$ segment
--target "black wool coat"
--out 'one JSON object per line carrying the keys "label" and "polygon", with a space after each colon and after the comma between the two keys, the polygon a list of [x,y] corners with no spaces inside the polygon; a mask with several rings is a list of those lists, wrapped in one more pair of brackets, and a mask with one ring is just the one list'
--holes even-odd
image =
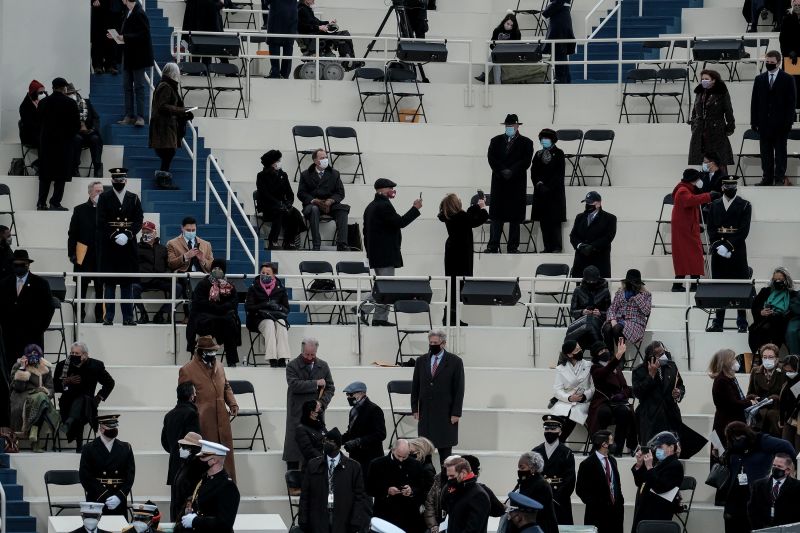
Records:
{"label": "black wool coat", "polygon": [[179,522],[185,510],[187,499],[191,498],[197,485],[207,470],[207,466],[203,463],[195,456],[192,456],[185,460],[181,459],[170,488],[171,497],[170,502],[170,519],[174,522]]}
{"label": "black wool coat", "polygon": [[[68,359],[57,362],[53,377],[55,392],[60,394],[59,403],[59,408],[62,420],[68,417],[73,402],[77,399],[85,396],[89,398],[88,403],[92,409],[89,418],[80,418],[80,424],[73,424],[66,438],[71,441],[80,435],[83,429],[83,424],[90,423],[93,429],[97,430],[97,408],[92,399],[98,394],[106,401],[115,387],[115,381],[106,369],[103,362],[89,357],[80,367],[67,366]],[[81,377],[81,383],[64,386],[62,377],[77,375]],[[98,385],[100,385],[100,390],[96,391]]]}
{"label": "black wool coat", "polygon": [[656,434],[662,431],[678,431],[682,425],[681,411],[677,402],[672,396],[673,388],[677,387],[681,393],[679,400],[685,395],[685,387],[676,365],[672,362],[661,366],[661,378],[657,373],[654,379],[650,377],[646,363],[635,367],[632,373],[632,383],[633,395],[639,402],[635,412],[639,434],[639,443],[646,443]]}
{"label": "black wool coat", "polygon": [[359,462],[363,473],[367,475],[371,461],[384,455],[382,444],[386,437],[386,425],[383,410],[366,396],[362,402],[352,408],[347,430],[342,437],[345,444],[351,441],[355,441],[346,448],[350,458]]}
{"label": "black wool coat", "polygon": [[[325,410],[336,392],[329,365],[318,357],[310,371],[300,355],[288,363],[286,369],[287,393],[287,412],[283,453],[283,461],[299,461],[303,458],[295,438],[295,431],[301,419],[303,403],[310,400],[319,400]],[[323,378],[327,383],[321,397],[316,381]]]}
{"label": "black wool coat", "polygon": [[752,484],[750,499],[748,506],[748,513],[752,529],[754,530],[800,522],[800,508],[797,504],[800,500],[800,481],[791,477],[786,477],[774,502],[774,519],[770,514],[773,506],[772,489],[774,480],[771,476],[756,481]]}
{"label": "black wool coat", "polygon": [[330,209],[335,209],[337,204],[340,204],[345,197],[345,190],[339,172],[330,166],[324,170],[321,178],[313,163],[309,168],[302,172],[301,175],[297,195],[303,206],[310,204],[313,199],[319,199],[323,200],[332,199],[334,203]]}
{"label": "black wool coat", "polygon": [[607,311],[611,303],[611,298],[607,281],[603,280],[598,286],[591,289],[587,288],[583,283],[574,290],[570,305],[570,313],[573,318],[577,319],[583,316],[583,311],[588,308],[598,309],[601,316],[597,318],[602,322],[605,321]]}
{"label": "black wool coat", "polygon": [[327,457],[319,457],[310,461],[306,468],[302,484],[299,507],[299,525],[303,532],[351,533],[355,531],[360,531],[368,525],[370,518],[367,499],[364,489],[363,478],[359,463],[342,455],[333,475],[333,489],[334,503],[332,528],[329,526],[328,495],[328,466]]}
{"label": "black wool coat", "polygon": [[528,477],[520,483],[518,488],[520,493],[539,502],[543,507],[537,514],[537,523],[544,533],[558,533],[558,523],[556,515],[553,495],[551,487],[541,474],[537,473]]}
{"label": "black wool coat", "polygon": [[[151,245],[140,240],[137,245],[139,272],[144,273],[166,273],[171,271],[168,267],[168,252],[166,247],[160,243],[158,238],[155,238]],[[159,279],[163,281],[169,282],[169,278],[152,278],[152,280]],[[144,283],[151,281],[148,277],[141,280]]]}
{"label": "black wool coat", "polygon": [[[394,458],[390,452],[385,455],[374,460],[370,466],[366,485],[368,494],[374,498],[374,506],[373,513],[375,517],[381,518],[399,527],[408,533],[421,533],[426,530],[419,508],[425,501],[427,494],[424,490],[426,483],[426,476],[421,463],[410,457],[401,462]],[[392,496],[388,495],[388,488],[393,487],[400,488],[407,485],[412,488],[412,496],[408,497],[401,494]]]}
{"label": "black wool coat", "polygon": [[365,209],[363,218],[364,222],[363,234],[366,253],[371,268],[395,267],[399,268],[403,266],[403,261],[401,252],[402,236],[401,230],[420,216],[420,211],[412,206],[403,216],[399,215],[392,204],[390,199],[377,193],[374,199]]}
{"label": "black wool coat", "polygon": [[17,279],[15,275],[10,275],[0,280],[0,323],[5,349],[5,357],[9,370],[16,359],[22,356],[25,346],[32,343],[37,344],[44,349],[44,334],[51,321],[54,311],[52,304],[52,295],[49,284],[46,279],[29,272],[27,279],[19,295],[16,289]]}
{"label": "black wool coat", "polygon": [[[270,34],[298,34],[298,3],[294,0],[264,0],[262,9],[269,9],[269,16],[267,24],[267,32]],[[282,38],[270,37],[267,44],[282,45],[291,45],[293,41],[289,38]]]}
{"label": "black wool coat", "polygon": [[[707,224],[708,235],[714,252],[711,259],[711,269],[712,277],[718,279],[749,279],[750,275],[748,263],[746,240],[749,234],[752,214],[752,207],[750,202],[736,196],[728,209],[725,210],[722,197],[713,201],[710,208]],[[732,245],[731,258],[724,258],[716,252],[722,238]],[[720,233],[720,228],[736,228],[736,233]],[[730,250],[731,246],[726,245]]]}
{"label": "black wool coat", "polygon": [[448,496],[448,531],[463,533],[485,533],[487,529],[490,510],[490,500],[483,488],[477,482],[477,478],[472,478],[460,484],[454,493]]}
{"label": "black wool coat", "polygon": [[187,433],[192,432],[200,434],[199,418],[198,411],[194,404],[188,401],[179,401],[174,408],[165,415],[161,434],[161,443],[163,450],[170,454],[167,478],[167,486],[172,484],[179,469],[182,461],[179,454],[180,447],[178,440],[183,439]]}
{"label": "black wool coat", "polygon": [[489,216],[487,210],[481,208],[477,205],[472,205],[465,211],[461,211],[446,219],[443,213],[439,213],[438,217],[440,221],[445,223],[448,233],[448,237],[445,243],[444,266],[445,276],[473,276],[473,228],[479,227],[487,221]]}
{"label": "black wool coat", "polygon": [[756,128],[762,137],[767,136],[784,135],[788,133],[795,121],[796,89],[795,81],[792,76],[779,69],[771,88],[769,84],[769,75],[767,71],[755,77],[751,98],[751,125]]}
{"label": "black wool coat", "polygon": [[20,142],[24,145],[38,147],[39,145],[41,133],[41,119],[39,115],[37,106],[33,102],[27,94],[19,107],[19,112],[21,124],[20,129]]}
{"label": "black wool coat", "polygon": [[[617,223],[616,216],[601,209],[597,214],[591,224],[587,225],[588,213],[584,212],[577,214],[570,235],[570,242],[576,251],[571,273],[571,277],[582,277],[584,269],[590,265],[596,266],[600,271],[600,276],[604,278],[611,278],[611,244],[616,235]],[[580,243],[590,244],[593,248],[588,255],[577,250]]]}
{"label": "black wool coat", "polygon": [[289,303],[288,294],[280,280],[276,280],[276,284],[270,295],[267,295],[264,289],[260,285],[257,277],[247,292],[245,303],[246,317],[246,323],[248,330],[255,332],[259,331],[258,326],[262,320],[266,319],[279,320],[286,320],[286,316],[289,311]]}
{"label": "black wool coat", "polygon": [[124,37],[123,52],[123,67],[127,70],[134,70],[152,67],[154,59],[149,19],[141,5],[137,2],[129,15],[125,14],[119,34]]}
{"label": "black wool coat", "polygon": [[41,126],[39,149],[39,174],[40,178],[56,181],[71,182],[74,168],[76,147],[75,138],[80,129],[80,116],[77,103],[61,92],[56,91],[51,95],[45,98],[39,103],[38,110]]}
{"label": "black wool coat", "polygon": [[[494,137],[490,141],[487,157],[489,165],[492,171],[491,188],[490,218],[494,221],[522,223],[525,219],[526,209],[527,170],[530,166],[534,151],[532,140],[518,133],[510,142],[505,133]],[[503,170],[510,170],[512,174],[508,177],[503,176]]]}
{"label": "black wool coat", "polygon": [[454,416],[461,417],[465,387],[464,365],[462,359],[454,354],[446,351],[441,359],[435,376],[431,378],[431,355],[427,354],[418,358],[415,365],[412,384],[411,401],[412,412],[419,412],[418,431],[419,435],[430,439],[436,448],[451,447],[458,444],[458,424],[451,424],[450,418]]}
{"label": "black wool coat", "polygon": [[[93,502],[103,502],[111,496],[116,496],[122,501],[116,508],[112,510],[105,506],[103,511],[103,515],[127,515],[127,498],[134,483],[135,475],[135,463],[133,451],[129,443],[115,439],[110,452],[98,436],[91,442],[85,445],[81,454],[79,470],[80,482],[86,494],[86,501]],[[99,478],[121,479],[121,483],[112,487],[107,487],[100,483]]]}
{"label": "black wool coat", "polygon": [[[136,194],[126,191],[121,204],[114,189],[101,193],[98,199],[97,210],[97,239],[99,258],[99,270],[103,272],[118,272],[123,273],[138,272],[138,256],[136,236],[141,230],[143,222],[143,211],[140,199]],[[128,238],[127,243],[123,246],[118,245],[115,240],[118,234],[125,234]],[[132,278],[120,278],[121,282],[130,283]],[[121,223],[127,224],[124,228],[116,226]]]}
{"label": "black wool coat", "polygon": [[732,148],[728,137],[735,131],[735,120],[730,95],[726,86],[723,81],[717,81],[711,89],[705,90],[700,84],[694,89],[695,99],[690,119],[691,131],[691,136],[688,159],[688,165],[700,165],[703,160],[703,153],[714,152],[718,154],[723,164],[730,165],[734,163]]}
{"label": "black wool coat", "polygon": [[553,147],[547,150],[542,149],[536,152],[533,158],[531,169],[531,178],[534,188],[532,215],[532,220],[566,222],[565,171],[565,156],[563,151],[554,145]]}
{"label": "black wool coat", "polygon": [[295,429],[295,440],[297,447],[302,455],[304,465],[312,460],[323,455],[323,441],[326,433],[326,429],[323,425],[315,426],[308,425],[301,422]]}
{"label": "black wool coat", "polygon": [[634,465],[632,471],[635,484],[638,488],[633,522],[632,533],[636,533],[637,525],[644,520],[671,520],[676,508],[674,501],[668,501],[658,495],[680,487],[684,476],[683,466],[676,455],[672,455],[657,463],[649,470],[643,466],[637,470]]}
{"label": "black wool coat", "polygon": [[549,484],[552,491],[552,495],[557,522],[560,525],[570,525],[574,524],[572,510],[571,497],[575,489],[576,479],[575,456],[571,449],[561,443],[551,456],[547,457],[545,443],[532,449],[543,457],[545,465],[541,475],[550,480]]}
{"label": "black wool coat", "polygon": [[[570,0],[551,0],[542,12],[542,16],[548,19],[548,26],[547,39],[575,39],[572,23],[571,14],[571,4]],[[576,52],[576,43],[561,45],[566,48],[567,55],[571,55]],[[549,53],[549,44],[545,49],[545,53]]]}
{"label": "black wool coat", "polygon": [[613,456],[608,456],[614,482],[614,498],[612,503],[611,493],[606,478],[605,467],[593,450],[586,459],[582,461],[578,469],[576,493],[585,505],[584,524],[597,526],[598,533],[622,533],[624,518],[624,499],[621,488],[619,473],[616,460]]}
{"label": "black wool coat", "polygon": [[276,171],[270,167],[263,170],[257,174],[256,185],[259,208],[266,219],[271,220],[273,215],[284,207],[289,208],[294,202],[295,197],[290,184],[286,173],[282,170]]}
{"label": "black wool coat", "polygon": [[[68,256],[74,265],[75,271],[86,272],[92,272],[97,271],[97,222],[96,207],[89,199],[87,202],[78,205],[74,208],[68,231]],[[75,264],[76,254],[77,242],[79,242],[87,246],[86,254],[81,265]]]}

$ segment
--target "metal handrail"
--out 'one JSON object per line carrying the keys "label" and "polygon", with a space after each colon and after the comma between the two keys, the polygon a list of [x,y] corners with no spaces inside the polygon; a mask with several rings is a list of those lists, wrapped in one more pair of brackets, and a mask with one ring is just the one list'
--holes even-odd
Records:
{"label": "metal handrail", "polygon": [[5,490],[2,482],[0,482],[0,533],[6,533],[7,529],[7,499]]}
{"label": "metal handrail", "polygon": [[602,5],[606,3],[607,0],[599,0],[587,14],[584,19],[584,30],[583,35],[588,36],[590,35],[589,28],[589,21],[595,13],[599,10]]}
{"label": "metal handrail", "polygon": [[[587,41],[584,45],[584,61],[588,61],[588,51],[589,43],[605,25],[612,16],[616,15],[617,33],[617,39],[621,39],[621,12],[622,0],[616,0],[616,3],[614,7],[606,16],[592,33],[587,37]],[[588,75],[588,63],[584,63],[584,79],[587,79]],[[621,65],[620,64],[618,75],[620,81],[621,79]],[[618,58],[622,59],[621,47],[621,43]],[[586,21],[588,24],[588,14]]]}

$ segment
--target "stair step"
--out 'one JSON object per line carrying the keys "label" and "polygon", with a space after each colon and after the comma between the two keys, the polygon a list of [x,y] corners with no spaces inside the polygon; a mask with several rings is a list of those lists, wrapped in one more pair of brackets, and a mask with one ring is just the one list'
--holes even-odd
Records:
{"label": "stair step", "polygon": [[36,518],[29,516],[6,516],[6,531],[9,533],[21,533],[29,531],[36,531]]}
{"label": "stair step", "polygon": [[5,468],[0,471],[0,483],[4,485],[9,484],[15,484],[17,480],[17,473],[15,469]]}

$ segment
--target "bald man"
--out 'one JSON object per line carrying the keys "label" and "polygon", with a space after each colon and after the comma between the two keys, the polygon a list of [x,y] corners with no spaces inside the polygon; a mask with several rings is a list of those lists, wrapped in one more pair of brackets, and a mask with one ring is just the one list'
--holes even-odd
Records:
{"label": "bald man", "polygon": [[388,521],[409,533],[423,533],[426,529],[418,508],[425,502],[424,475],[421,463],[409,456],[410,452],[407,439],[398,439],[389,453],[385,456],[376,459],[371,463],[367,478],[367,493],[374,498],[374,516]]}

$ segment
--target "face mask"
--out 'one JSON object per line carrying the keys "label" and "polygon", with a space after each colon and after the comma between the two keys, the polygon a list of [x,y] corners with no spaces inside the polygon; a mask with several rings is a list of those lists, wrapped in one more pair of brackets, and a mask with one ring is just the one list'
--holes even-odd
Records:
{"label": "face mask", "polygon": [[448,487],[453,489],[457,488],[457,487],[459,483],[458,479],[454,478],[447,480],[447,485]]}
{"label": "face mask", "polygon": [[507,126],[505,129],[505,135],[508,137],[512,137],[514,136],[516,132],[514,128],[510,126]]}
{"label": "face mask", "polygon": [[705,89],[709,89],[713,86],[713,82],[712,80],[708,80],[704,79],[702,80],[701,81],[701,86]]}
{"label": "face mask", "polygon": [[327,442],[323,444],[323,450],[326,455],[330,457],[335,457],[339,454],[339,449],[337,445],[333,443]]}
{"label": "face mask", "polygon": [[350,406],[354,406],[357,402],[358,400],[354,397],[347,397],[347,401]]}
{"label": "face mask", "polygon": [[196,237],[196,231],[188,231],[184,230],[183,234],[184,234],[185,239],[191,241],[195,239]]}
{"label": "face mask", "polygon": [[551,432],[546,432],[545,431],[544,436],[545,441],[549,444],[551,444],[558,440],[559,436],[557,433]]}
{"label": "face mask", "polygon": [[118,428],[108,428],[103,431],[103,435],[109,439],[113,439],[117,437],[118,435]]}
{"label": "face mask", "polygon": [[180,458],[183,459],[187,459],[190,455],[191,451],[185,448],[180,448],[179,453]]}
{"label": "face mask", "polygon": [[610,359],[610,353],[606,351],[606,352],[599,353],[597,357],[599,362],[608,362]]}
{"label": "face mask", "polygon": [[260,277],[260,281],[266,284],[271,283],[272,279],[273,279],[271,275],[267,274],[261,274]]}
{"label": "face mask", "polygon": [[16,276],[20,278],[26,275],[29,271],[29,267],[26,265],[24,265],[17,264],[13,266],[13,270]]}
{"label": "face mask", "polygon": [[225,277],[225,273],[220,269],[216,269],[212,270],[211,274],[213,278],[219,280]]}
{"label": "face mask", "polygon": [[[705,172],[709,172],[709,167],[708,163],[704,163],[706,162],[702,163],[702,171]],[[700,181],[702,180],[697,180]],[[695,183],[697,183],[696,181]]]}
{"label": "face mask", "polygon": [[667,456],[666,452],[663,448],[659,448],[655,450],[655,458],[659,461],[663,461]]}
{"label": "face mask", "polygon": [[37,354],[31,354],[27,356],[27,360],[29,365],[38,365],[41,359],[41,356]]}
{"label": "face mask", "polygon": [[665,363],[669,361],[669,357],[665,354],[662,354],[659,358],[659,360],[662,362],[660,363]]}
{"label": "face mask", "polygon": [[776,363],[775,359],[763,359],[762,362],[765,369],[770,370],[774,369],[776,364]]}
{"label": "face mask", "polygon": [[69,98],[77,102],[78,99],[76,94],[71,94],[73,95],[68,95]]}
{"label": "face mask", "polygon": [[596,210],[598,208],[593,204],[587,204],[585,207],[585,211],[586,213],[590,213]]}
{"label": "face mask", "polygon": [[773,283],[773,287],[778,290],[784,290],[786,287],[786,282],[782,280],[775,280]]}
{"label": "face mask", "polygon": [[81,362],[81,357],[79,356],[70,356],[70,365],[78,366]]}
{"label": "face mask", "polygon": [[145,532],[148,528],[148,524],[146,522],[140,521],[132,521],[131,525],[137,533],[141,533]]}
{"label": "face mask", "polygon": [[697,189],[702,189],[703,185],[703,181],[701,179],[697,179],[693,184]]}
{"label": "face mask", "polygon": [[731,199],[735,197],[737,192],[737,188],[733,188],[723,189],[723,193],[727,198]]}
{"label": "face mask", "polygon": [[798,372],[786,372],[785,374],[789,379],[793,379],[798,376]]}
{"label": "face mask", "polygon": [[217,352],[203,352],[202,355],[202,359],[208,364],[212,363],[216,360]]}
{"label": "face mask", "polygon": [[154,240],[154,236],[151,232],[150,234],[143,234],[142,237],[142,241],[146,243],[149,243],[153,241]]}
{"label": "face mask", "polygon": [[543,148],[544,149],[548,149],[552,147],[552,141],[549,139],[541,139],[540,142]]}
{"label": "face mask", "polygon": [[96,518],[84,518],[83,520],[83,524],[86,529],[90,531],[94,531],[97,527],[99,520]]}
{"label": "face mask", "polygon": [[738,361],[734,361],[734,362],[731,368],[732,368],[733,372],[736,373],[740,370],[740,365]]}
{"label": "face mask", "polygon": [[527,479],[531,476],[531,471],[527,470],[518,470],[517,475],[518,473],[518,480],[523,481]]}
{"label": "face mask", "polygon": [[765,66],[768,71],[771,72],[777,69],[777,64],[769,63],[765,63]]}
{"label": "face mask", "polygon": [[429,350],[430,354],[436,354],[440,353],[441,349],[441,345],[436,345],[430,344],[429,346]]}
{"label": "face mask", "polygon": [[115,191],[120,192],[125,188],[126,184],[125,182],[114,182],[113,181],[112,186]]}
{"label": "face mask", "polygon": [[737,450],[741,451],[745,449],[746,445],[746,438],[745,436],[741,436],[739,437],[735,437],[731,445],[731,448]]}
{"label": "face mask", "polygon": [[777,480],[783,479],[786,475],[785,471],[781,469],[776,467],[772,467],[771,473],[773,478]]}
{"label": "face mask", "polygon": [[327,168],[329,165],[329,160],[328,158],[324,158],[319,161],[319,168],[323,169],[323,170]]}

